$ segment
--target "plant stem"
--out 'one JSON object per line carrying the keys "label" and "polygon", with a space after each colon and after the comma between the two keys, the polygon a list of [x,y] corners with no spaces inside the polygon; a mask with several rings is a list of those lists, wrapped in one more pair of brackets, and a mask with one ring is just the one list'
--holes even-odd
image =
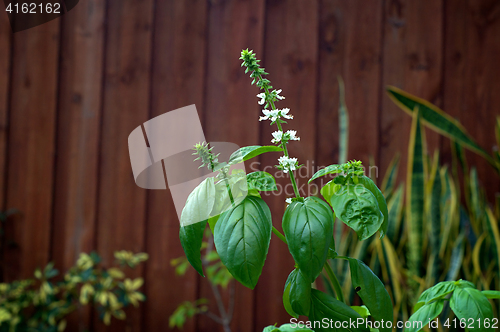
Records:
{"label": "plant stem", "polygon": [[231,203],[231,204],[233,207],[235,206],[234,199],[232,195],[232,193],[230,187],[229,180],[228,182],[227,172],[223,170],[221,170],[221,172],[223,176],[224,182],[225,182],[228,193]]}
{"label": "plant stem", "polygon": [[[225,332],[231,332],[230,325],[232,318],[232,312],[233,310],[232,305],[234,305],[230,298],[230,302],[228,310],[226,310],[221,294],[219,291],[218,287],[209,280],[208,281],[216,301],[217,306],[221,317],[217,317],[220,321],[217,320],[212,317],[211,318],[222,325]],[[210,253],[213,249],[213,239],[210,235],[207,247],[207,251],[206,255]],[[206,268],[209,264],[204,258],[202,261],[203,266]]]}
{"label": "plant stem", "polygon": [[328,262],[327,260],[324,265],[324,267],[326,270],[328,275],[336,294],[338,300],[345,303],[345,301],[340,284],[331,267]]}
{"label": "plant stem", "polygon": [[[297,198],[301,197],[299,193],[294,175],[294,174],[290,169],[290,178],[294,191],[295,195]],[[285,157],[289,157],[289,156],[286,144],[282,144]],[[283,130],[280,122],[277,119],[276,124],[277,126],[279,131],[283,132]],[[272,110],[276,110],[277,109],[273,101],[270,101],[270,103]],[[264,88],[266,95],[270,95],[269,89],[265,85]],[[259,80],[261,80],[263,76],[259,75]]]}
{"label": "plant stem", "polygon": [[272,230],[275,235],[286,244],[287,244],[287,241],[284,235],[278,230],[273,226],[272,225]]}

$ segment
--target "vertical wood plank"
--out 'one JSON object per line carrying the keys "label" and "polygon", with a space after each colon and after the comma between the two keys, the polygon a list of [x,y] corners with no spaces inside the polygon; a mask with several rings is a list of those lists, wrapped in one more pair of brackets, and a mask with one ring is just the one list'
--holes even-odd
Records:
{"label": "vertical wood plank", "polygon": [[[7,133],[8,117],[10,82],[11,66],[11,60],[12,34],[9,21],[7,15],[0,15],[0,209],[3,211],[7,209],[5,205],[6,185],[7,153]],[[5,243],[3,235],[0,238],[0,260],[3,261],[4,257]],[[0,280],[3,281],[4,275],[4,266],[3,262],[0,266]]]}
{"label": "vertical wood plank", "polygon": [[5,174],[6,168],[7,130],[8,108],[9,100],[11,65],[11,46],[12,34],[8,16],[4,14],[5,15],[0,15],[0,206],[2,210],[5,209],[5,182],[6,178]]}
{"label": "vertical wood plank", "polygon": [[[55,167],[54,220],[52,257],[58,269],[65,271],[75,264],[80,252],[89,252],[95,249],[95,230],[99,137],[101,105],[104,35],[103,31],[104,25],[105,2],[94,0],[81,3],[62,18],[61,56],[59,92],[59,104],[57,146],[57,159]],[[87,306],[71,315],[68,321],[68,330],[84,332],[88,327],[91,312]]]}
{"label": "vertical wood plank", "polygon": [[[250,87],[251,80],[241,67],[240,53],[242,49],[253,49],[258,55],[262,56],[264,17],[264,0],[257,1],[213,1],[209,8],[209,21],[207,59],[205,126],[206,139],[213,142],[220,141],[232,142],[240,146],[254,145],[258,144],[259,136],[259,126],[258,122],[259,112],[256,95],[259,91],[254,87]],[[234,331],[255,331],[254,320],[254,292],[236,282],[234,312],[231,326]],[[211,311],[218,312],[213,295],[206,281],[202,280],[200,292],[200,297],[208,297],[211,302]],[[217,324],[206,317],[200,317],[198,329],[204,331],[212,331],[221,330]],[[228,299],[227,292],[224,297],[227,307]]]}
{"label": "vertical wood plank", "polygon": [[[496,1],[460,1],[446,1],[445,52],[445,59],[444,110],[459,120],[479,144],[491,153],[495,143],[494,130],[495,119],[499,112],[500,97],[497,92],[500,88],[498,60],[500,56],[500,3]],[[480,157],[468,151],[466,155],[470,167],[475,166],[478,170],[480,181],[484,185],[490,200],[494,199],[494,193],[498,192],[500,187],[500,180],[491,167]],[[443,139],[443,149],[449,151],[449,139]]]}
{"label": "vertical wood plank", "polygon": [[348,158],[362,160],[366,168],[369,164],[370,157],[373,156],[377,166],[378,160],[377,152],[379,144],[379,131],[377,127],[379,112],[381,57],[381,38],[382,0],[368,2],[360,1],[350,1],[342,4],[346,6],[345,29],[346,33],[345,37],[344,66],[346,101],[349,112],[350,137]]}
{"label": "vertical wood plank", "polygon": [[341,75],[345,82],[346,103],[349,111],[349,136],[348,159],[362,160],[365,166],[369,165],[370,155],[377,159],[379,131],[378,127],[381,60],[381,37],[382,1],[371,1],[367,3],[360,1],[322,1],[320,12],[320,63],[318,96],[319,104],[318,111],[317,158],[318,166],[325,166],[338,162],[338,138],[339,134],[338,119],[338,107],[339,103],[337,75]]}
{"label": "vertical wood plank", "polygon": [[[104,90],[99,179],[99,203],[97,215],[97,250],[103,256],[103,265],[110,265],[114,260],[114,250],[129,250],[136,252],[145,251],[144,239],[146,196],[146,190],[136,186],[132,175],[127,141],[129,133],[149,118],[149,94],[153,8],[153,1],[126,0],[108,2]],[[127,322],[113,320],[111,328],[105,328],[101,322],[96,324],[96,331],[141,331],[141,311],[133,308],[127,312]],[[127,273],[134,278],[142,276],[143,265]]]}
{"label": "vertical wood plank", "polygon": [[[288,107],[295,118],[284,126],[284,130],[296,129],[301,142],[292,142],[289,146],[290,155],[298,158],[300,164],[305,164],[304,168],[296,173],[300,187],[308,182],[306,173],[310,173],[311,162],[314,158],[315,142],[317,66],[318,50],[318,1],[268,1],[266,8],[266,25],[265,54],[262,62],[274,87],[283,90],[281,94],[287,98],[277,104],[278,108]],[[284,309],[282,302],[282,293],[287,276],[293,270],[294,264],[286,245],[273,235],[269,253],[259,283],[256,288],[256,323],[255,330],[260,331],[267,325],[288,323],[290,318]],[[285,205],[284,198],[293,196],[293,191],[289,179],[282,176],[283,172],[276,172],[278,183],[281,190],[281,195],[274,194],[262,196],[270,205],[274,226],[280,230]],[[261,124],[261,144],[269,144],[272,131],[277,130],[266,121]],[[276,165],[279,155],[275,154],[263,155],[261,169],[265,167],[271,173],[276,173],[271,165]],[[301,195],[308,195],[307,187],[302,186]]]}
{"label": "vertical wood plank", "polygon": [[[393,85],[442,107],[442,76],[443,56],[442,52],[443,38],[443,0],[427,0],[421,1],[399,0],[385,1],[384,11],[383,82],[382,90],[387,85]],[[380,124],[381,135],[380,146],[381,166],[380,170],[383,175],[394,155],[399,152],[404,154],[408,147],[411,118],[394,104],[383,90],[382,109]],[[440,137],[427,129],[428,152],[432,153],[439,145]],[[401,158],[399,178],[403,180],[406,168],[406,158]]]}
{"label": "vertical wood plank", "polygon": [[339,153],[339,128],[338,113],[339,103],[338,84],[337,75],[345,77],[343,69],[344,65],[344,53],[346,41],[346,20],[349,19],[349,14],[343,6],[346,2],[324,0],[320,1],[319,20],[319,24],[318,95],[318,106],[316,146],[316,166],[327,166],[331,164],[338,163]]}
{"label": "vertical wood plank", "polygon": [[[151,95],[151,118],[187,105],[195,104],[201,118],[203,109],[204,79],[205,75],[207,2],[203,0],[188,0],[186,1],[161,1],[156,3],[153,49],[153,63]],[[146,240],[146,249],[150,257],[146,265],[145,278],[145,288],[147,300],[144,306],[144,331],[163,331],[167,329],[170,316],[181,302],[197,300],[198,290],[198,279],[196,271],[190,268],[185,276],[176,276],[174,267],[169,264],[171,260],[184,255],[179,239],[179,222],[170,192],[166,190],[149,190],[148,194]],[[188,332],[196,330],[196,319],[190,319],[182,330]]]}
{"label": "vertical wood plank", "polygon": [[6,233],[16,244],[6,247],[5,258],[6,265],[5,274],[7,280],[31,276],[34,269],[47,263],[50,255],[50,236],[52,211],[53,175],[55,136],[57,86],[58,68],[57,64],[59,47],[59,29],[60,21],[58,19],[14,35],[13,40],[14,45],[13,58],[10,119],[9,124],[7,199],[6,206],[18,209],[22,213],[20,217],[7,225]]}

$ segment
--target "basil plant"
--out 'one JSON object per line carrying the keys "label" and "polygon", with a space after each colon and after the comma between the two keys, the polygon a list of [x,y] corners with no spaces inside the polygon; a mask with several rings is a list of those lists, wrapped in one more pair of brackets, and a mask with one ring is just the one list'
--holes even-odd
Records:
{"label": "basil plant", "polygon": [[[235,279],[245,286],[252,289],[256,286],[264,265],[273,233],[288,246],[289,251],[295,262],[295,267],[284,282],[283,305],[289,314],[298,319],[299,315],[307,316],[314,331],[331,331],[341,326],[342,330],[357,331],[390,331],[393,318],[393,309],[390,297],[382,283],[372,271],[360,260],[337,255],[333,235],[334,222],[336,217],[355,231],[361,240],[367,239],[379,231],[382,238],[387,230],[388,212],[384,196],[371,179],[365,176],[361,162],[353,161],[340,165],[331,165],[317,172],[310,181],[329,174],[338,174],[320,190],[324,200],[317,197],[301,197],[293,171],[300,168],[297,158],[290,157],[287,146],[290,142],[300,140],[295,130],[284,131],[283,126],[293,118],[288,108],[277,109],[276,105],[283,97],[280,90],[272,88],[253,51],[243,50],[241,56],[245,70],[263,92],[258,94],[259,104],[264,107],[259,121],[269,121],[278,128],[273,132],[270,146],[248,146],[235,151],[227,162],[219,162],[218,157],[206,143],[197,144],[194,149],[201,163],[217,175],[206,179],[189,195],[181,215],[180,241],[188,260],[200,275],[204,276],[201,254],[203,234],[208,223],[213,234],[215,246],[222,262]],[[268,152],[281,152],[276,168],[289,175],[296,197],[286,199],[287,207],[282,219],[283,234],[273,226],[270,209],[260,195],[261,191],[272,191],[277,189],[274,177],[265,171],[246,174],[232,166]],[[328,262],[329,258],[348,260],[353,287],[363,302],[364,306],[350,306],[346,303],[339,282]],[[334,291],[335,297],[315,288],[315,281],[324,269]]]}

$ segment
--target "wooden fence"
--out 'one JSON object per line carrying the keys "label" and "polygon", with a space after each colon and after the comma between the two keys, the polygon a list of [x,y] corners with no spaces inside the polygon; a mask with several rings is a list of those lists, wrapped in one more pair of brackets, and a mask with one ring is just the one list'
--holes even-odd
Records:
{"label": "wooden fence", "polygon": [[[239,54],[243,47],[255,50],[275,87],[283,89],[286,100],[280,103],[296,115],[290,127],[297,130],[302,141],[291,145],[291,153],[303,162],[315,160],[315,165],[330,165],[338,160],[338,74],[344,78],[350,121],[349,157],[369,162],[371,155],[382,174],[396,152],[403,155],[400,173],[404,171],[411,118],[392,104],[383,89],[389,83],[435,103],[460,121],[487,151],[494,146],[494,119],[500,112],[500,2],[496,0],[188,0],[182,1],[148,0],[84,0],[60,19],[12,35],[5,12],[0,15],[0,200],[3,209],[17,208],[23,215],[6,225],[6,236],[14,242],[5,245],[2,268],[5,280],[30,276],[35,268],[53,260],[61,271],[72,265],[80,252],[99,251],[107,265],[113,261],[113,251],[123,249],[148,252],[151,260],[132,275],[144,277],[147,302],[129,313],[127,323],[119,322],[106,329],[90,311],[78,311],[71,321],[70,331],[83,331],[86,324],[94,331],[168,331],[168,317],[180,301],[211,296],[207,284],[191,269],[185,278],[177,277],[168,261],[183,254],[178,238],[179,224],[169,192],[140,189],[133,181],[126,138],[133,129],[152,117],[193,103],[197,106],[208,141],[229,141],[241,146],[269,143],[271,127],[258,121],[257,89],[240,67]],[[237,285],[233,331],[261,331],[264,326],[289,320],[280,301],[284,282],[293,265],[285,246],[274,237],[263,273],[254,292]],[[499,188],[500,183],[483,160],[470,154],[470,163],[476,165],[490,195]],[[430,151],[439,147],[446,162],[450,157],[449,141],[427,130]],[[185,331],[217,331],[219,327],[205,316],[187,323]],[[267,197],[278,229],[285,196]],[[261,157],[262,166],[276,164],[275,156]]]}

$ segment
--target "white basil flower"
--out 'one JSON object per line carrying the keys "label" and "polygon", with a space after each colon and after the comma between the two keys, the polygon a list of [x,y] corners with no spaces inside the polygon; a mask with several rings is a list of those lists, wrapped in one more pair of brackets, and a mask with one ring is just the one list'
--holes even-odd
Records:
{"label": "white basil flower", "polygon": [[285,156],[281,156],[278,160],[281,167],[284,173],[288,173],[288,171],[292,171],[296,169],[297,159],[298,158],[290,158]]}
{"label": "white basil flower", "polygon": [[292,202],[292,198],[288,198],[284,201],[288,204],[291,204]]}
{"label": "white basil flower", "polygon": [[281,142],[283,136],[283,132],[281,131],[276,131],[272,133],[273,139],[271,141],[272,143],[276,143],[276,144]]}
{"label": "white basil flower", "polygon": [[290,110],[289,108],[285,108],[281,110],[280,111],[280,116],[284,117],[286,119],[293,119],[293,116],[292,115],[288,115],[288,113]]}
{"label": "white basil flower", "polygon": [[257,94],[257,97],[260,98],[262,99],[258,102],[259,105],[263,105],[266,101],[266,97],[265,93],[261,93]]}
{"label": "white basil flower", "polygon": [[279,93],[281,93],[282,89],[278,89],[280,90],[275,90],[273,91],[276,98],[280,100],[282,100],[286,98],[282,96],[279,96]]}
{"label": "white basil flower", "polygon": [[279,116],[279,111],[277,110],[268,110],[264,109],[262,111],[264,115],[259,118],[259,122],[260,121],[271,119],[273,122],[277,120]]}
{"label": "white basil flower", "polygon": [[299,141],[300,139],[300,137],[297,137],[296,134],[297,132],[293,130],[288,130],[286,133],[288,139],[291,140],[295,140]]}

